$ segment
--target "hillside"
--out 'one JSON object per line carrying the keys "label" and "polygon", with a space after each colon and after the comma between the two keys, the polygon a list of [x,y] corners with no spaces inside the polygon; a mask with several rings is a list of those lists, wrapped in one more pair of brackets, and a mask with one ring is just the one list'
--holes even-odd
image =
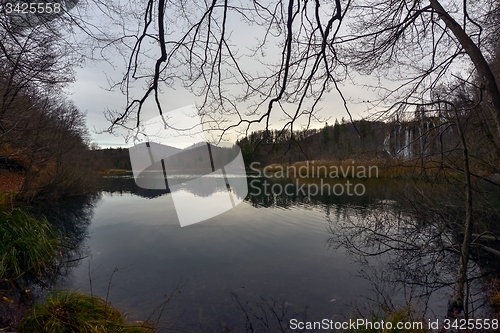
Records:
{"label": "hillside", "polygon": [[384,149],[384,139],[391,126],[383,122],[361,120],[350,123],[343,120],[339,124],[337,120],[333,125],[326,124],[324,128],[294,131],[292,135],[289,131],[281,132],[276,130],[252,132],[249,136],[239,140],[238,144],[242,150],[246,164],[257,161],[264,164],[277,163],[292,163],[305,160],[319,160],[317,159],[340,161],[346,159],[388,157]]}

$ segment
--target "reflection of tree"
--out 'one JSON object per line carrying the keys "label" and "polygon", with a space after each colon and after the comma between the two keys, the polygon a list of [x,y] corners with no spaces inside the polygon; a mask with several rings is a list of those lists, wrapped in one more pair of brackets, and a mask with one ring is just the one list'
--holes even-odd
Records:
{"label": "reflection of tree", "polygon": [[[344,195],[336,195],[327,192],[327,190],[313,194],[309,192],[307,186],[308,184],[320,186],[320,179],[302,179],[294,180],[290,179],[266,178],[247,178],[249,194],[246,199],[255,207],[276,207],[287,208],[298,205],[321,205],[325,206],[328,214],[332,206],[339,206],[341,207],[346,205],[364,207],[369,206],[383,200],[391,199],[393,196],[391,192],[393,186],[397,186],[397,183],[391,184],[386,181],[382,183],[379,179],[367,180],[350,180],[350,182],[355,184],[362,183],[365,187],[366,191],[364,195],[360,196],[343,194]],[[344,185],[347,180],[331,180],[325,179],[322,181],[334,184],[339,183]],[[285,186],[287,192],[293,195],[288,195],[285,191]],[[302,190],[299,188],[304,184]]]}
{"label": "reflection of tree", "polygon": [[[454,226],[462,224],[458,220],[459,212],[442,210],[438,215],[433,209],[422,210],[414,208],[420,206],[416,203],[414,207],[398,208],[393,205],[380,205],[377,209],[361,210],[337,211],[335,215],[329,219],[332,236],[328,243],[335,248],[344,248],[357,260],[364,264],[361,274],[373,283],[378,296],[377,302],[393,309],[391,296],[398,295],[394,290],[399,290],[399,295],[404,295],[405,301],[410,304],[416,301],[423,306],[425,311],[431,297],[446,292],[450,292],[455,282],[460,250],[460,238]],[[474,261],[468,266],[467,297],[469,316],[484,305],[484,300],[477,296],[480,291],[482,277],[487,273]],[[377,265],[373,265],[373,261],[378,261]]]}
{"label": "reflection of tree", "polygon": [[78,264],[80,259],[85,257],[87,254],[84,246],[84,242],[88,234],[88,228],[91,222],[93,216],[94,208],[101,199],[102,193],[92,195],[76,197],[72,197],[60,202],[52,202],[38,206],[32,209],[35,215],[45,216],[54,226],[60,233],[63,238],[64,249],[65,267],[70,267]]}
{"label": "reflection of tree", "polygon": [[232,293],[234,306],[231,314],[232,320],[232,324],[219,323],[220,332],[263,332],[267,333],[282,332],[304,332],[304,329],[290,329],[290,320],[295,319],[299,322],[303,322],[307,320],[307,308],[303,311],[294,313],[288,303],[283,300],[278,300],[271,298],[267,299],[263,298],[255,302],[241,301],[237,294]]}
{"label": "reflection of tree", "polygon": [[[106,192],[113,194],[131,193],[146,198],[155,198],[170,193],[171,189],[162,190],[145,189],[137,186],[133,178],[131,177],[108,177],[103,179],[102,185],[102,189]],[[183,190],[198,196],[207,197],[219,192],[223,192],[227,191],[225,183],[221,183],[218,178],[211,178],[209,177],[199,180],[203,186],[194,187],[181,182],[187,182],[190,180],[196,179],[200,175],[193,175],[185,178],[180,178],[176,180],[176,190]],[[239,193],[235,192],[233,193],[237,194]]]}

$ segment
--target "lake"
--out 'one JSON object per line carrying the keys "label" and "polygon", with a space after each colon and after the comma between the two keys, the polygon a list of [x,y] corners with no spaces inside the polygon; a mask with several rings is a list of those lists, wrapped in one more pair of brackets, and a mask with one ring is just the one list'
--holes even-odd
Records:
{"label": "lake", "polygon": [[[356,309],[373,309],[383,301],[403,306],[405,298],[415,305],[426,307],[428,319],[445,315],[449,288],[439,288],[427,297],[410,297],[407,290],[377,275],[388,271],[387,256],[361,257],[344,244],[351,239],[349,234],[343,241],[334,241],[346,231],[340,227],[347,221],[356,222],[364,216],[377,215],[382,205],[393,205],[396,212],[399,195],[398,186],[379,180],[373,180],[363,183],[366,190],[362,196],[347,196],[323,195],[308,196],[280,194],[267,196],[263,193],[251,192],[267,181],[257,178],[249,178],[249,195],[235,208],[202,222],[183,227],[179,223],[171,193],[140,190],[131,176],[105,177],[102,192],[86,203],[82,209],[69,209],[82,226],[76,233],[81,241],[79,251],[73,254],[74,258],[85,257],[73,265],[60,283],[58,287],[80,290],[109,299],[115,307],[127,313],[129,318],[135,320],[151,318],[164,327],[178,326],[198,331],[248,327],[247,315],[256,322],[266,313],[274,323],[273,316],[287,320],[296,314],[310,321],[319,321],[325,318],[338,320],[355,317]],[[194,205],[189,208],[196,212],[200,208]],[[417,295],[417,287],[411,287],[412,291]]]}

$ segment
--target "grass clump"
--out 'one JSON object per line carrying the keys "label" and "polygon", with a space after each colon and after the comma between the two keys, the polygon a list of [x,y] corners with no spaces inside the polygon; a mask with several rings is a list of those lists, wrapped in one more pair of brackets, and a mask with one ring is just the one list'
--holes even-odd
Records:
{"label": "grass clump", "polygon": [[60,242],[49,222],[45,219],[38,219],[20,210],[16,209],[11,212],[7,212],[0,213],[0,278],[12,281],[22,278],[43,278],[48,276],[55,272],[55,264],[60,252]]}
{"label": "grass clump", "polygon": [[16,194],[15,192],[13,193],[0,193],[0,206],[4,205],[5,206],[11,204],[12,201]]}
{"label": "grass clump", "polygon": [[110,303],[100,298],[85,294],[76,292],[55,292],[41,304],[35,305],[30,316],[26,317],[21,323],[18,329],[20,333],[44,332],[51,333],[128,333],[137,333],[154,332],[153,328],[144,323],[136,326],[128,324],[121,313],[117,310],[111,307]]}

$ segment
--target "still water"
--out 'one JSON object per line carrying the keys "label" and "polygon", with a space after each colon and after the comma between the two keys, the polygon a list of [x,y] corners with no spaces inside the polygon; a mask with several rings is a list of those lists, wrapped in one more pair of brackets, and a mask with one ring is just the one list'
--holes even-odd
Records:
{"label": "still water", "polygon": [[[79,290],[106,298],[117,308],[128,313],[128,317],[135,320],[146,319],[152,316],[154,322],[163,308],[159,321],[164,327],[179,325],[187,329],[195,327],[235,327],[249,316],[267,313],[270,319],[277,311],[287,319],[299,312],[309,320],[353,318],[356,308],[374,305],[381,287],[366,278],[366,260],[361,260],[341,246],[333,246],[331,239],[342,219],[377,210],[381,203],[392,202],[397,195],[397,191],[376,182],[365,184],[366,192],[363,196],[268,196],[252,192],[235,208],[203,222],[184,227],[180,226],[172,199],[172,194],[139,190],[130,176],[104,178],[104,189],[89,208],[84,242],[75,257],[82,257],[62,281],[60,287]],[[430,306],[430,317],[445,314],[447,290],[435,294]],[[395,292],[393,302],[401,302],[406,297]],[[161,307],[169,297],[165,308]],[[376,261],[371,267],[378,268]],[[195,212],[200,207],[192,206]],[[253,183],[254,189],[260,184]]]}

